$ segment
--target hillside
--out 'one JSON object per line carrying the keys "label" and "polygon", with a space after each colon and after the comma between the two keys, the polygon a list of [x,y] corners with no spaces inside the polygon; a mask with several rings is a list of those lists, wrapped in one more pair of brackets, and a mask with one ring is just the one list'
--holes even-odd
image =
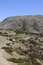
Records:
{"label": "hillside", "polygon": [[33,15],[33,16],[31,15],[29,16],[18,16],[12,17],[8,17],[1,22],[0,25],[0,29],[8,29],[9,28],[19,30],[17,29],[22,30],[26,30],[30,32],[37,33],[43,33],[43,16],[39,15],[35,15],[37,16]]}
{"label": "hillside", "polygon": [[0,59],[1,57],[0,61],[0,65],[43,65],[43,16],[39,15],[33,15],[35,16],[30,15],[32,16],[21,16],[9,17],[3,20],[0,24]]}

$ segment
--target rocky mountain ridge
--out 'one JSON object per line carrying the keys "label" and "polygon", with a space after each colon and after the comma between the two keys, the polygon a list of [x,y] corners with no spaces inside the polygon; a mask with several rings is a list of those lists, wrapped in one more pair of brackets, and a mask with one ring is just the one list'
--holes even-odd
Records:
{"label": "rocky mountain ridge", "polygon": [[8,17],[1,22],[0,25],[0,29],[10,29],[8,28],[19,30],[17,29],[21,30],[24,30],[35,33],[43,33],[43,16],[41,15],[32,15],[34,16],[31,15],[29,16],[18,16]]}

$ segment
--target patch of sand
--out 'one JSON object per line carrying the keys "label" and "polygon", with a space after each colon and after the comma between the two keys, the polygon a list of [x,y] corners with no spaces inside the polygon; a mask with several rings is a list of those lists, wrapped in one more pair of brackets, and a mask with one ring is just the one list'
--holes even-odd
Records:
{"label": "patch of sand", "polygon": [[1,36],[0,35],[0,65],[17,65],[17,63],[12,63],[7,61],[3,56],[3,54],[4,50],[2,49],[1,48],[1,47],[7,43],[11,42],[5,38],[7,37]]}

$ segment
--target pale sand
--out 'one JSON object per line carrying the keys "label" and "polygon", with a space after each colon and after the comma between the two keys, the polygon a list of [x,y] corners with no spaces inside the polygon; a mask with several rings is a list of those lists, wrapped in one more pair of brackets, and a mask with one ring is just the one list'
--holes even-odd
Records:
{"label": "pale sand", "polygon": [[0,49],[0,65],[10,65],[10,63],[6,60],[4,59],[3,55],[3,51],[4,50]]}
{"label": "pale sand", "polygon": [[0,65],[19,65],[16,63],[12,63],[6,60],[3,56],[3,54],[4,50],[2,49],[1,48],[2,46],[9,42],[11,42],[5,38],[7,37],[1,36],[0,35]]}

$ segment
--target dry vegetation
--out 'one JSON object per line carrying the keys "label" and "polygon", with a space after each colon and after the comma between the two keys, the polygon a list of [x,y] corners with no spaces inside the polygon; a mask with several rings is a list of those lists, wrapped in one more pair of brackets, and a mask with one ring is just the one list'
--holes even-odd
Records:
{"label": "dry vegetation", "polygon": [[31,15],[29,16],[19,16],[15,17],[17,16],[13,17],[9,17],[4,20],[2,20],[4,21],[0,23],[0,65],[43,65],[43,14],[42,16],[40,15]]}
{"label": "dry vegetation", "polygon": [[[12,63],[16,63],[14,65],[17,64],[17,65],[43,65],[43,35],[41,34],[30,33],[29,31],[28,33],[25,31],[22,30],[22,33],[21,30],[16,30],[16,31],[13,30],[13,31],[12,30],[0,30],[0,47],[1,47],[1,49],[5,50],[4,52],[6,52],[6,53],[4,53],[3,57],[8,61],[12,62]],[[10,32],[10,35],[9,35],[9,32]],[[8,57],[6,57],[7,55]],[[3,42],[3,41],[5,41]],[[6,42],[4,43],[4,42]],[[3,38],[4,38],[4,39]],[[2,45],[1,45],[2,44]],[[12,64],[11,64],[12,65]]]}

